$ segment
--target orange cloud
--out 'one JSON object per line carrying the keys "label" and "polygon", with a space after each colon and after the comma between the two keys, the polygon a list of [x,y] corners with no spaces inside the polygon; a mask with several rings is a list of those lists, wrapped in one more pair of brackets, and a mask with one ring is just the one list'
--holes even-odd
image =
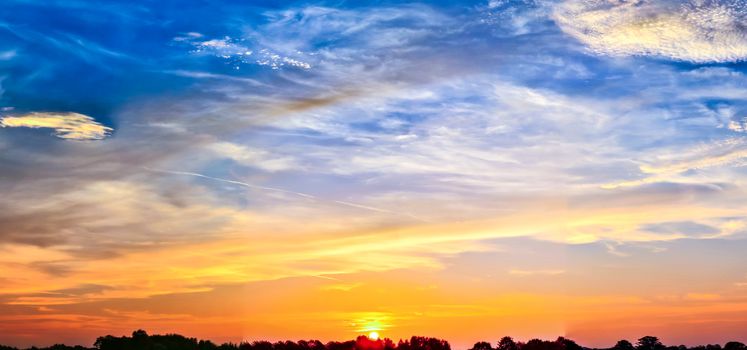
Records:
{"label": "orange cloud", "polygon": [[32,128],[45,128],[54,129],[56,136],[63,139],[74,140],[100,140],[106,138],[110,134],[113,129],[95,121],[92,117],[77,113],[70,112],[64,113],[38,112],[31,112],[33,113],[15,116],[7,116],[0,118],[0,126],[11,128],[19,127]]}

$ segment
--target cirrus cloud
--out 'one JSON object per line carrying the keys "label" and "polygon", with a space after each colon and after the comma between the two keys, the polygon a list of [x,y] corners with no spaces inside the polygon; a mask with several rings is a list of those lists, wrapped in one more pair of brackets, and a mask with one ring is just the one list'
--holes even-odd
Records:
{"label": "cirrus cloud", "polygon": [[55,129],[54,135],[62,139],[75,140],[100,140],[106,138],[113,129],[101,124],[91,117],[86,115],[71,112],[63,113],[31,112],[33,113],[15,116],[8,116],[0,118],[0,127],[7,127],[46,128]]}
{"label": "cirrus cloud", "polygon": [[747,59],[747,32],[742,24],[747,18],[747,7],[743,1],[732,0],[724,1],[690,1],[682,2],[639,0],[634,1],[608,0],[570,0],[562,3],[555,9],[554,18],[563,31],[576,38],[589,47],[594,53],[615,56],[639,55],[664,57],[676,60],[701,63],[712,62],[732,62]]}

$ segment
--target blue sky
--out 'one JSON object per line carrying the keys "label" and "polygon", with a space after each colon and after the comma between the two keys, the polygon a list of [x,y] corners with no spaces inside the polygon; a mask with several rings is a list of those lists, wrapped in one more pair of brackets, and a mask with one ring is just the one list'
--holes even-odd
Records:
{"label": "blue sky", "polygon": [[[125,306],[112,302],[186,293],[217,293],[227,286],[324,276],[347,281],[342,287],[298,284],[298,289],[346,290],[352,299],[371,296],[360,289],[384,276],[433,276],[426,289],[458,282],[498,295],[531,295],[554,305],[562,297],[579,297],[579,308],[592,311],[577,318],[548,315],[542,329],[507,328],[527,337],[564,332],[601,345],[652,326],[631,315],[618,331],[594,332],[595,307],[646,304],[667,315],[661,333],[673,341],[700,342],[673,314],[684,309],[693,320],[707,313],[718,331],[712,341],[734,335],[747,319],[724,313],[723,307],[747,311],[744,249],[746,245],[745,161],[747,157],[747,34],[745,1],[614,1],[610,0],[425,2],[229,2],[7,1],[0,15],[0,167],[0,249],[5,251],[0,268],[15,271],[0,279],[10,287],[0,294],[0,307],[25,316],[65,319],[73,313],[97,324]],[[358,311],[331,315],[330,327],[368,311],[389,315],[391,334],[437,329],[404,317],[390,307],[365,303]],[[0,319],[0,329],[24,329],[24,336],[0,338],[21,345],[39,334],[54,334],[55,324],[26,325],[17,318]],[[447,334],[465,344],[489,332],[478,327]],[[495,313],[467,311],[448,315],[500,323]],[[445,303],[465,299],[492,311],[493,301],[457,293]],[[618,290],[574,287],[607,285],[612,276],[622,275]],[[155,303],[138,304],[147,315],[168,314]],[[260,324],[272,336],[294,338],[297,334]],[[128,327],[144,315],[118,313]],[[90,336],[82,325],[69,339],[84,341]],[[305,319],[330,321],[329,317],[299,310]],[[658,282],[691,270],[694,278],[673,278],[668,286]],[[183,273],[183,278],[161,271],[160,265]],[[627,290],[629,283],[642,283],[647,288]],[[211,258],[189,259],[198,250]],[[317,330],[338,338],[333,328]],[[204,309],[184,312],[198,318]]]}

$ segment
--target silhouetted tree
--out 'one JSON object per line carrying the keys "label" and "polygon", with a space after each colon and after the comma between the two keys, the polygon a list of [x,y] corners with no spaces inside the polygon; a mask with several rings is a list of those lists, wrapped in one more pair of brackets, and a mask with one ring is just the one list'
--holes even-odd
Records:
{"label": "silhouetted tree", "polygon": [[356,338],[355,347],[356,350],[383,350],[384,346],[384,343],[382,339],[375,339],[377,340],[369,339],[366,335],[361,335]]}
{"label": "silhouetted tree", "polygon": [[615,350],[635,350],[635,348],[632,343],[627,340],[619,340],[612,349]]}
{"label": "silhouetted tree", "polygon": [[651,336],[644,336],[637,341],[636,348],[638,350],[664,350],[665,346],[661,343],[657,337]]}
{"label": "silhouetted tree", "polygon": [[98,337],[94,344],[95,348],[103,350],[124,350],[127,348],[125,344],[125,340],[120,337],[115,337],[111,335],[109,335],[102,337]]}
{"label": "silhouetted tree", "polygon": [[253,350],[273,350],[273,344],[267,341],[256,341],[252,343],[252,346]]}
{"label": "silhouetted tree", "polygon": [[743,350],[747,349],[747,345],[746,347],[744,343],[733,341],[731,342],[727,342],[724,346],[723,350]]}
{"label": "silhouetted tree", "polygon": [[426,337],[412,336],[409,341],[409,345],[405,346],[407,350],[450,350],[450,345],[447,341],[439,339]]}
{"label": "silhouetted tree", "polygon": [[518,347],[516,343],[512,338],[508,336],[503,336],[505,337],[501,338],[497,345],[496,350],[518,350]]}
{"label": "silhouetted tree", "polygon": [[556,341],[554,342],[537,339],[530,339],[527,343],[520,346],[520,350],[564,350],[564,344],[560,342]]}
{"label": "silhouetted tree", "polygon": [[200,340],[197,344],[197,349],[200,350],[215,350],[217,349],[217,345],[213,343],[209,340]]}
{"label": "silhouetted tree", "polygon": [[136,349],[149,350],[152,348],[148,334],[144,330],[140,329],[139,330],[133,331],[131,341],[131,346]]}
{"label": "silhouetted tree", "polygon": [[558,343],[563,346],[562,347],[563,349],[568,350],[582,350],[584,349],[580,346],[574,341],[563,337],[559,337],[556,341],[556,343]]}
{"label": "silhouetted tree", "polygon": [[482,341],[474,344],[472,348],[469,350],[493,350],[492,345],[488,342]]}
{"label": "silhouetted tree", "polygon": [[[149,335],[143,330],[136,330],[129,336],[118,337],[110,335],[98,337],[94,344],[95,349],[90,349],[80,346],[67,346],[59,343],[46,348],[32,347],[26,350],[451,350],[448,341],[435,338],[414,336],[409,339],[401,340],[396,344],[390,339],[370,339],[365,336],[359,336],[354,340],[343,342],[332,341],[325,344],[317,340],[281,341],[273,343],[265,341],[243,342],[239,344],[225,343],[218,345],[208,340],[199,340],[176,334]],[[532,339],[525,343],[517,342],[507,335],[500,340],[494,349],[489,342],[476,342],[470,350],[597,350],[582,347],[574,341],[560,336],[554,341]],[[674,346],[664,346],[657,337],[647,336],[639,339],[635,346],[626,340],[620,340],[610,350],[747,350],[745,344],[732,341],[722,346],[718,344],[701,345],[688,348],[684,345]],[[16,348],[0,345],[0,350],[20,350]]]}

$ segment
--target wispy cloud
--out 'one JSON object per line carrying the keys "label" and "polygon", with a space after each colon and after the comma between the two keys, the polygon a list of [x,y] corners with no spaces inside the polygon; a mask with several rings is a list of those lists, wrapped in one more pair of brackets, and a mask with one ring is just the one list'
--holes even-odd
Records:
{"label": "wispy cloud", "polygon": [[225,157],[244,165],[256,167],[272,172],[294,170],[300,170],[304,168],[298,163],[297,165],[297,160],[293,157],[275,154],[263,149],[253,149],[243,145],[229,142],[217,142],[206,147],[213,151],[218,157]]}
{"label": "wispy cloud", "polygon": [[701,1],[667,2],[645,0],[632,2],[600,0],[587,1],[579,0],[569,0],[560,3],[556,8],[554,17],[562,29],[588,46],[594,53],[612,55],[650,55],[685,61],[700,62],[732,62],[747,59],[747,33],[741,24],[747,17],[747,8],[743,1]]}
{"label": "wispy cloud", "polygon": [[5,51],[0,51],[0,60],[10,60],[17,56],[17,51],[15,50],[9,50]]}
{"label": "wispy cloud", "polygon": [[507,272],[511,275],[520,276],[537,276],[535,275],[548,276],[561,275],[566,273],[566,271],[561,269],[548,269],[532,270],[516,269],[512,269]]}
{"label": "wispy cloud", "polygon": [[163,170],[146,168],[146,170],[176,175],[184,175],[208,179],[211,180],[228,183],[245,187],[262,190],[271,191],[289,194],[316,201],[326,202],[363,210],[394,215],[402,215],[420,220],[411,214],[403,213],[381,208],[340,200],[329,200],[310,194],[278,188],[263,186],[253,185],[245,182],[219,178],[197,173],[178,171]]}
{"label": "wispy cloud", "polygon": [[54,135],[60,138],[70,140],[100,140],[109,136],[113,129],[98,122],[92,117],[77,113],[70,112],[66,113],[40,112],[34,112],[32,113],[14,116],[6,116],[0,117],[0,126],[8,128],[24,127],[25,128],[45,128],[54,129]]}
{"label": "wispy cloud", "polygon": [[619,247],[623,245],[622,244],[618,242],[604,242],[604,245],[608,253],[615,256],[620,257],[627,257],[631,255],[630,253],[624,252],[619,249]]}
{"label": "wispy cloud", "polygon": [[206,40],[198,33],[190,33],[191,35],[175,37],[173,40],[178,43],[187,43],[193,46],[192,54],[203,55],[207,54],[221,58],[233,63],[235,69],[240,69],[242,64],[256,64],[260,66],[267,66],[274,70],[277,70],[283,67],[291,67],[303,69],[310,69],[313,67],[308,62],[302,61],[304,54],[297,50],[292,57],[279,54],[267,48],[257,48],[245,39],[233,39],[229,37],[225,37],[220,39],[210,39]]}
{"label": "wispy cloud", "polygon": [[675,152],[658,154],[656,159],[650,161],[646,164],[640,165],[640,170],[644,175],[641,179],[605,184],[601,188],[613,189],[617,188],[638,186],[660,182],[693,182],[683,174],[694,171],[705,171],[713,168],[728,167],[739,167],[744,165],[747,158],[747,142],[738,138],[730,138],[723,141],[694,146],[684,150],[680,149]]}

